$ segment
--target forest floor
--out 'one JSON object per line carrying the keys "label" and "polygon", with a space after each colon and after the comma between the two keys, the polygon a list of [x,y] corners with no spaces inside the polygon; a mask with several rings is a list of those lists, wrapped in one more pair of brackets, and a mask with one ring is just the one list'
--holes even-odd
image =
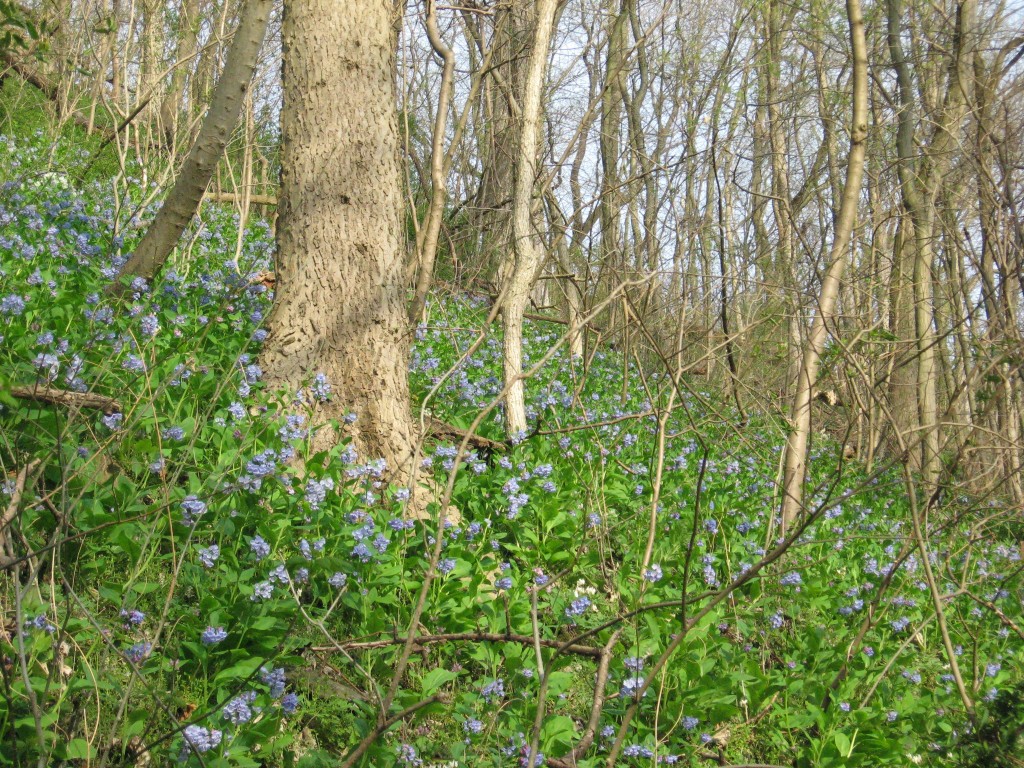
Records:
{"label": "forest floor", "polygon": [[[673,379],[602,349],[580,361],[565,354],[562,325],[531,322],[524,342],[532,433],[504,450],[464,450],[450,441],[426,441],[421,471],[443,489],[451,477],[457,521],[413,520],[404,512],[409,491],[385,480],[385,467],[344,444],[319,455],[309,449],[319,401],[331,397],[330,382],[314,375],[298,394],[265,391],[257,361],[271,294],[255,277],[270,267],[272,242],[267,224],[253,220],[239,238],[237,218],[224,206],[206,206],[174,265],[153,285],[138,284],[126,304],[109,303],[103,291],[153,211],[137,208],[138,181],[78,183],[54,170],[52,148],[40,136],[0,141],[0,465],[4,472],[1,534],[0,765],[191,765],[203,766],[466,765],[653,765],[769,764],[795,766],[1018,765],[1024,686],[1020,519],[994,499],[918,498],[898,464],[864,466],[843,456],[842,444],[818,435],[811,455],[807,513],[794,530],[781,533],[777,484],[786,422],[776,413],[752,413],[742,428],[726,397],[700,378],[672,395]],[[410,374],[417,410],[463,430],[486,408],[478,433],[500,443],[500,337],[473,298],[454,293],[433,296],[411,353]],[[61,147],[57,164],[82,162],[74,148]],[[424,606],[412,639],[407,633],[418,602]]]}

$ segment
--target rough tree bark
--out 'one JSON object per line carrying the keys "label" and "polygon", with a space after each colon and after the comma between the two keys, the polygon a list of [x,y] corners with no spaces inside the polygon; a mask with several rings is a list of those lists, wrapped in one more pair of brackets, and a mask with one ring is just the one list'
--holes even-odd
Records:
{"label": "rough tree bark", "polygon": [[546,74],[548,54],[558,0],[538,0],[536,7],[536,25],[532,48],[529,55],[522,97],[522,125],[512,209],[513,249],[501,266],[502,290],[501,318],[503,327],[504,379],[507,392],[505,402],[506,428],[509,435],[514,436],[525,431],[527,426],[522,371],[522,333],[523,317],[533,284],[543,260],[543,250],[533,231],[531,212],[534,186],[536,181],[541,118],[541,98]]}
{"label": "rough tree bark", "polygon": [[[282,166],[277,233],[276,298],[267,322],[269,335],[260,359],[268,386],[295,390],[319,372],[327,376],[333,388],[332,400],[319,406],[317,422],[339,419],[352,410],[358,415],[351,429],[356,449],[365,457],[384,458],[393,472],[410,467],[415,435],[408,385],[409,328],[406,311],[397,106],[395,84],[397,34],[394,5],[373,0],[351,0],[343,5],[329,0],[288,0],[282,26],[283,59]],[[315,447],[329,447],[339,436],[327,426],[319,429]]]}
{"label": "rough tree bark", "polygon": [[791,428],[786,448],[782,511],[783,531],[796,520],[801,510],[806,469],[807,447],[811,421],[811,406],[822,354],[835,307],[857,211],[864,165],[868,117],[867,50],[863,17],[859,0],[847,0],[846,5],[849,24],[853,70],[853,104],[850,141],[846,178],[829,259],[830,264],[820,290],[818,308],[801,361],[791,420]]}
{"label": "rough tree bark", "polygon": [[196,211],[238,120],[266,32],[274,0],[247,0],[242,6],[241,17],[208,111],[198,135],[166,200],[131,257],[122,268],[114,285],[123,285],[124,278],[138,276],[150,279],[161,269]]}

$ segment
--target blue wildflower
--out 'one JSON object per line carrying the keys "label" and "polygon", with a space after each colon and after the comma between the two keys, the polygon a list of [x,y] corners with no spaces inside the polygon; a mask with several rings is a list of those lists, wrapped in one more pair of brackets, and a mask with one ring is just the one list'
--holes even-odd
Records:
{"label": "blue wildflower", "polygon": [[351,553],[352,557],[358,558],[361,562],[366,563],[370,561],[372,557],[372,554],[368,546],[363,542],[359,542],[353,549]]}
{"label": "blue wildflower", "polygon": [[250,550],[255,554],[257,559],[260,560],[266,557],[270,552],[270,546],[261,536],[257,535],[250,542]]}
{"label": "blue wildflower", "polygon": [[221,642],[227,638],[228,632],[222,627],[215,627],[209,626],[201,633],[201,642],[205,645],[213,645]]}
{"label": "blue wildflower", "polygon": [[206,568],[211,568],[214,566],[220,555],[219,545],[212,544],[208,547],[199,549],[198,552],[200,563]]}
{"label": "blue wildflower", "polygon": [[0,299],[0,314],[14,316],[19,316],[25,311],[25,303],[21,296],[14,294],[10,294]]}
{"label": "blue wildflower", "polygon": [[180,505],[182,510],[183,522],[187,525],[191,526],[195,523],[197,519],[205,513],[207,509],[207,504],[194,495],[187,495]]}
{"label": "blue wildflower", "polygon": [[124,652],[125,657],[134,664],[140,664],[151,652],[152,648],[152,644],[148,642],[141,642],[133,645]]}
{"label": "blue wildflower", "polygon": [[284,695],[281,699],[281,709],[284,715],[291,715],[297,710],[299,702],[299,696],[293,692]]}
{"label": "blue wildflower", "polygon": [[205,753],[215,748],[221,743],[222,737],[222,731],[214,729],[208,729],[204,727],[196,725],[189,725],[184,728],[183,734],[185,741],[184,753],[191,751],[195,753]]}
{"label": "blue wildflower", "polygon": [[185,433],[183,428],[179,426],[174,426],[163,429],[161,435],[164,440],[177,441],[184,439]]}
{"label": "blue wildflower", "polygon": [[272,598],[274,586],[270,581],[261,581],[254,586],[254,592],[250,599],[255,602]]}
{"label": "blue wildflower", "polygon": [[504,697],[505,693],[503,679],[497,678],[484,686],[481,690],[481,694],[485,701],[489,703]]}
{"label": "blue wildflower", "polygon": [[102,417],[101,422],[110,430],[115,431],[120,429],[124,418],[123,414],[119,412],[113,412]]}
{"label": "blue wildflower", "polygon": [[312,384],[308,387],[315,401],[322,402],[326,402],[330,397],[332,389],[330,384],[325,374],[321,373],[317,373]]}
{"label": "blue wildflower", "polygon": [[260,672],[260,676],[263,683],[269,687],[271,696],[276,699],[283,695],[286,681],[284,668],[272,668],[268,670],[265,666]]}
{"label": "blue wildflower", "polygon": [[239,725],[250,721],[254,714],[252,704],[256,697],[255,691],[249,691],[230,700],[224,707],[222,711],[223,718],[228,720],[235,725]]}
{"label": "blue wildflower", "polygon": [[143,612],[133,609],[131,610],[125,609],[120,610],[120,615],[125,621],[125,627],[128,628],[136,627],[142,624],[145,619],[145,615]]}
{"label": "blue wildflower", "polygon": [[901,632],[905,630],[910,623],[909,619],[905,617],[901,617],[889,623],[894,632]]}
{"label": "blue wildflower", "polygon": [[147,315],[142,318],[140,322],[140,330],[143,335],[151,338],[156,336],[160,329],[158,319],[153,315]]}
{"label": "blue wildflower", "polygon": [[[624,679],[621,689],[621,696],[624,698],[634,698],[638,695],[640,690],[643,686],[645,681],[643,677],[632,677]],[[647,691],[643,693],[646,695]]]}
{"label": "blue wildflower", "polygon": [[580,616],[591,606],[591,602],[589,598],[585,596],[581,596],[573,601],[565,610],[565,615],[570,618]]}
{"label": "blue wildflower", "polygon": [[398,763],[410,766],[419,766],[423,765],[423,761],[419,758],[415,749],[412,745],[406,744],[402,744],[399,748],[397,759]]}
{"label": "blue wildflower", "polygon": [[780,580],[780,584],[784,586],[797,586],[802,584],[802,578],[799,572],[791,571],[784,575]]}

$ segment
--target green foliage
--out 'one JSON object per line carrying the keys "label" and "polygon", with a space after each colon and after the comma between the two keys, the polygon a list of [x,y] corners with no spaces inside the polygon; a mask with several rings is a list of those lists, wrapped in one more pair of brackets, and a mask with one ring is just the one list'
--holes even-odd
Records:
{"label": "green foliage", "polygon": [[981,722],[965,735],[957,752],[961,768],[1012,768],[1020,765],[1024,757],[1024,683],[1019,683],[1012,688],[1000,691],[989,709],[983,713]]}
{"label": "green foliage", "polygon": [[26,14],[20,4],[11,0],[0,0],[0,56],[20,50],[27,50],[34,44],[41,43],[48,30],[45,25],[39,25]]}
{"label": "green foliage", "polygon": [[[453,503],[460,516],[439,529],[436,504],[425,521],[409,515],[404,490],[386,482],[377,464],[343,444],[316,450],[307,432],[328,393],[312,374],[302,394],[265,392],[256,363],[269,296],[249,278],[270,264],[271,244],[266,226],[251,226],[235,269],[236,219],[212,208],[188,235],[192,258],[152,287],[139,285],[125,307],[108,305],[101,292],[153,212],[126,202],[115,210],[102,184],[73,189],[63,176],[40,173],[49,149],[36,137],[32,146],[0,141],[3,272],[0,282],[0,390],[43,383],[117,398],[120,416],[0,395],[0,465],[8,478],[0,510],[13,501],[18,472],[33,468],[5,545],[21,563],[0,569],[0,598],[7,630],[0,638],[0,742],[0,767],[89,760],[128,765],[147,749],[159,765],[332,767],[375,727],[426,573],[433,572],[418,630],[422,636],[386,716],[430,700],[382,734],[361,760],[364,766],[454,762],[474,766],[525,765],[542,685],[547,699],[536,737],[543,754],[563,758],[581,740],[593,703],[597,656],[554,649],[568,640],[598,650],[616,637],[595,740],[579,765],[603,764],[631,705],[638,707],[622,745],[621,765],[653,765],[654,755],[690,765],[719,750],[727,762],[815,766],[981,765],[995,742],[1014,750],[1019,733],[1020,650],[1004,621],[1020,622],[1018,547],[1010,538],[971,539],[971,500],[952,500],[932,511],[932,565],[946,600],[950,631],[982,716],[974,737],[949,673],[917,552],[908,545],[908,505],[898,476],[849,466],[836,478],[838,446],[822,442],[811,459],[812,507],[821,513],[793,548],[713,606],[710,600],[761,563],[778,539],[774,480],[783,432],[773,420],[754,415],[741,435],[732,413],[715,393],[690,392],[669,422],[649,563],[644,571],[658,465],[655,409],[668,403],[669,378],[631,369],[624,402],[621,359],[598,351],[588,369],[559,352],[528,383],[529,414],[539,433],[491,455],[431,443],[425,448],[424,473],[441,485],[458,466]],[[417,399],[445,421],[466,428],[500,391],[501,340],[493,336],[461,363],[486,310],[463,296],[434,297],[412,353],[410,380]],[[542,360],[562,331],[534,324],[525,336],[527,366]],[[489,416],[479,431],[501,440],[501,416]],[[430,563],[437,537],[444,541],[439,563]],[[966,588],[1000,613],[967,600]],[[652,683],[636,700],[637,679]]]}

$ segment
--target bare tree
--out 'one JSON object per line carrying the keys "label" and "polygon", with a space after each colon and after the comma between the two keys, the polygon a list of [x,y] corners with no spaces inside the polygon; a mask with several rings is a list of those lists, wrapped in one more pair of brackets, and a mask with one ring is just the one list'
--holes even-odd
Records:
{"label": "bare tree", "polygon": [[125,278],[137,276],[150,279],[159,271],[170,255],[199,205],[238,120],[268,26],[274,0],[249,0],[243,4],[238,27],[201,130],[179,173],[174,185],[152,223],[131,257],[123,266],[114,285],[122,284]]}
{"label": "bare tree", "polygon": [[543,249],[535,234],[532,218],[533,196],[537,173],[541,118],[541,98],[543,90],[549,49],[558,0],[538,0],[536,9],[535,32],[528,60],[522,95],[522,131],[516,166],[516,176],[512,212],[513,249],[501,266],[501,315],[503,331],[503,373],[508,392],[505,404],[506,428],[510,437],[523,432],[527,428],[524,389],[522,379],[522,334],[523,318],[530,293],[544,258]]}
{"label": "bare tree", "polygon": [[175,32],[177,36],[176,51],[176,62],[167,91],[161,103],[159,113],[165,146],[173,147],[177,139],[179,120],[182,114],[185,91],[185,80],[188,69],[183,64],[187,62],[190,67],[198,49],[198,29],[200,22],[200,0],[181,0]]}
{"label": "bare tree", "polygon": [[852,232],[857,215],[865,157],[868,120],[867,48],[862,11],[858,0],[847,0],[847,12],[850,34],[853,71],[853,104],[846,178],[829,258],[830,263],[819,294],[817,311],[801,361],[791,417],[791,427],[786,448],[782,511],[783,531],[797,519],[801,509],[806,470],[807,446],[811,422],[811,406],[822,354],[839,293],[840,282],[845,266]]}

